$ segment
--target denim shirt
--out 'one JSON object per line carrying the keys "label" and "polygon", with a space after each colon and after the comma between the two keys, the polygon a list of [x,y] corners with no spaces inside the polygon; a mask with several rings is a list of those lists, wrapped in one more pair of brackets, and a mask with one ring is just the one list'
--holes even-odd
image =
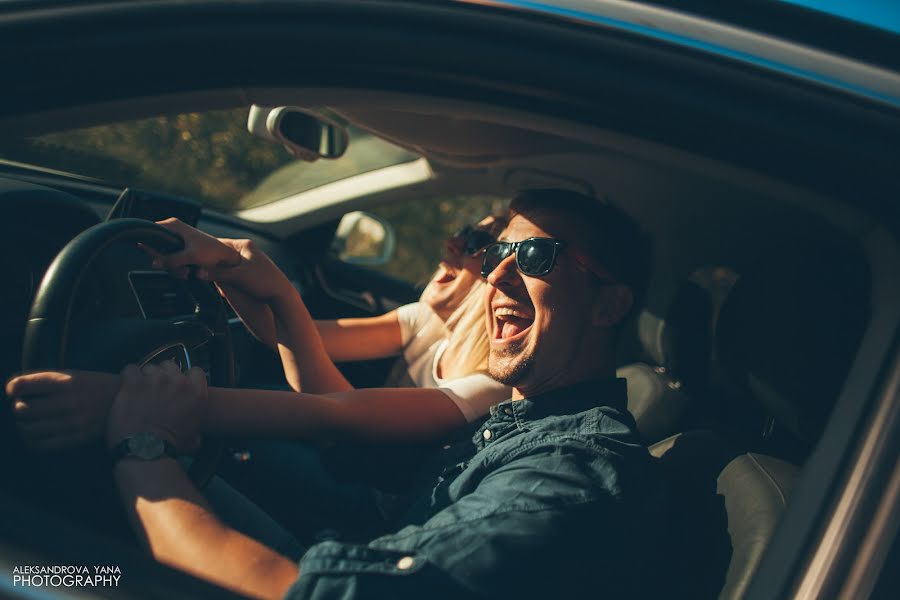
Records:
{"label": "denim shirt", "polygon": [[507,401],[491,408],[490,415],[470,428],[465,439],[445,447],[427,468],[420,494],[416,494],[399,530],[362,545],[330,541],[313,546],[300,560],[300,576],[285,597],[295,599],[341,598],[345,599],[430,598],[632,597],[645,591],[652,554],[663,500],[661,481],[626,408],[625,380],[605,379],[581,383],[518,401]]}

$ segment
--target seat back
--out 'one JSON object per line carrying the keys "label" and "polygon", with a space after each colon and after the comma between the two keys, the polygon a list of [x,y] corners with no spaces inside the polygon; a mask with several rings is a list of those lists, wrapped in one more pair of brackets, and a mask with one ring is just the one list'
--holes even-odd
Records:
{"label": "seat back", "polygon": [[868,287],[864,262],[860,265],[851,249],[830,245],[807,248],[804,254],[779,253],[746,270],[730,292],[721,309],[716,331],[718,356],[735,391],[735,398],[756,404],[768,418],[765,436],[762,429],[752,435],[739,423],[723,423],[722,435],[703,430],[676,435],[652,446],[650,451],[658,458],[670,485],[670,534],[668,542],[673,585],[679,597],[736,600],[743,597],[790,498],[803,455],[792,450],[816,442],[848,370],[868,314]]}
{"label": "seat back", "polygon": [[700,389],[705,378],[711,347],[710,332],[712,315],[709,294],[694,282],[686,282],[678,291],[663,320],[646,314],[640,323],[640,337],[651,362],[632,363],[619,368],[616,375],[627,380],[628,409],[634,417],[639,430],[647,443],[659,441],[677,432],[682,426],[684,417],[690,407],[691,391]]}
{"label": "seat back", "polygon": [[798,472],[797,467],[779,459],[761,454],[737,451],[731,443],[712,431],[698,430],[675,435],[652,446],[650,450],[662,466],[670,492],[668,537],[666,562],[671,569],[670,576],[672,595],[683,598],[734,600],[742,597],[785,508]]}

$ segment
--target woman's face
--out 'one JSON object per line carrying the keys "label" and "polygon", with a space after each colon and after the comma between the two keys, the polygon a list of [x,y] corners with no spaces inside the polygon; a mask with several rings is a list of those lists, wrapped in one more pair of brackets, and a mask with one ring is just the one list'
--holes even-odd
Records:
{"label": "woman's face", "polygon": [[[445,321],[466,297],[475,282],[481,278],[480,274],[482,258],[481,247],[472,255],[465,251],[466,236],[455,236],[445,240],[443,256],[437,270],[424,291],[421,300],[430,306]],[[497,232],[504,227],[498,218],[489,216],[478,223],[473,229],[488,232],[495,238]]]}

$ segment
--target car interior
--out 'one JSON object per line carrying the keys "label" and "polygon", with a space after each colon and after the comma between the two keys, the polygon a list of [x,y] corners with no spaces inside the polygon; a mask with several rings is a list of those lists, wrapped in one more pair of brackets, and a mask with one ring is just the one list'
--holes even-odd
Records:
{"label": "car interior", "polygon": [[[473,102],[402,93],[298,87],[173,96],[153,105],[129,102],[65,113],[69,126],[86,127],[162,114],[245,107],[248,95],[257,105],[323,107],[343,122],[414,153],[423,175],[388,186],[314,190],[258,207],[226,212],[203,206],[197,227],[216,236],[253,239],[292,279],[315,318],[374,315],[418,298],[417,284],[340,260],[332,243],[342,216],[351,212],[481,193],[508,199],[519,189],[558,187],[579,190],[623,208],[644,227],[653,246],[654,267],[644,307],[621,332],[618,375],[627,379],[630,410],[669,484],[669,530],[660,534],[670,589],[676,597],[742,598],[791,500],[793,491],[813,453],[840,399],[859,392],[850,385],[870,368],[864,357],[876,347],[883,323],[895,313],[897,242],[870,213],[816,189],[805,188],[737,164],[568,119]],[[28,315],[52,302],[38,292],[57,253],[107,217],[129,182],[109,183],[5,160],[0,163],[0,189],[6,285],[3,297],[0,366],[5,378],[19,369],[28,350],[24,335]],[[151,276],[147,257],[134,247],[135,237],[96,241],[79,256],[99,257],[64,288],[71,334],[53,356],[66,355],[65,366],[114,370],[144,350],[104,338],[112,320],[142,318],[150,325],[128,336],[141,339],[181,310],[163,303],[181,300],[183,282]],[[18,474],[5,494],[51,520],[61,518],[113,538],[117,531],[99,525],[110,506],[73,501],[74,478],[56,478],[52,486],[33,473],[59,473],[55,459],[33,456],[20,445],[8,407],[2,414],[4,468]],[[233,313],[223,313],[227,323],[215,339],[229,338],[230,350],[190,348],[190,361],[213,371],[213,382],[248,387],[284,385],[276,357],[252,338]],[[340,365],[355,386],[383,384],[393,361]],[[198,206],[193,199],[176,200],[144,190],[148,201],[188,214]],[[40,127],[23,119],[14,127],[39,132],[54,125],[46,116]],[[85,487],[92,495],[109,494],[108,481]],[[240,441],[230,440],[222,460],[232,460]],[[210,323],[222,318],[209,298]],[[233,352],[233,373],[221,364]],[[89,476],[66,462],[79,479]]]}

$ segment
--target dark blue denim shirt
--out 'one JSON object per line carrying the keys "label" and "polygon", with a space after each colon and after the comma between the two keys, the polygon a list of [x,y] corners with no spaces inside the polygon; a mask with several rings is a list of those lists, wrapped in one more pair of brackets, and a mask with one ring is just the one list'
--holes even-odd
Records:
{"label": "dark blue denim shirt", "polygon": [[662,500],[661,480],[626,408],[625,380],[605,378],[559,389],[529,399],[500,403],[458,443],[448,444],[427,468],[428,475],[396,532],[378,538],[365,545],[325,542],[312,547],[300,561],[300,576],[287,594],[288,598],[384,599],[389,598],[523,598],[634,597],[641,594],[654,575],[646,573],[656,543]]}

